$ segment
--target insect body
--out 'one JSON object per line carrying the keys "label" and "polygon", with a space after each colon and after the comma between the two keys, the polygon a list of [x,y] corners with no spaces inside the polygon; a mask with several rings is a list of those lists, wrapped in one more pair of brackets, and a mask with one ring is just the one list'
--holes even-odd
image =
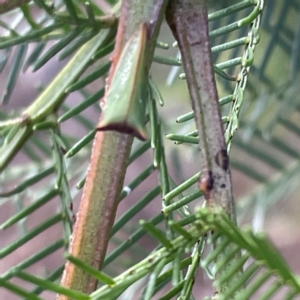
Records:
{"label": "insect body", "polygon": [[199,181],[198,184],[199,190],[202,191],[205,198],[207,201],[210,197],[210,192],[213,188],[214,181],[212,171],[208,170],[203,170],[200,175]]}
{"label": "insect body", "polygon": [[145,128],[146,118],[146,100],[148,96],[148,90],[147,77],[144,60],[147,41],[147,31],[146,24],[142,23],[138,29],[126,43],[119,59],[104,102],[103,113],[97,128],[99,130],[114,130],[134,135],[144,141],[147,136]]}

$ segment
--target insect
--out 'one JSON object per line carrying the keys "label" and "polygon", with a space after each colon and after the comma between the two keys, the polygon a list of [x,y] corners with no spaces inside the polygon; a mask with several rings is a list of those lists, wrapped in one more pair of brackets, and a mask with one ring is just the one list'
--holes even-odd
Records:
{"label": "insect", "polygon": [[127,42],[125,45],[116,67],[105,101],[104,100],[103,114],[97,127],[98,130],[114,130],[134,135],[144,141],[147,137],[145,126],[146,120],[146,100],[148,96],[148,86],[147,77],[144,59],[147,41],[147,28],[145,23],[142,23]]}
{"label": "insect", "polygon": [[205,198],[207,201],[210,197],[210,192],[213,188],[214,181],[212,171],[208,170],[205,170],[201,172],[199,179],[198,186],[200,191],[202,191]]}

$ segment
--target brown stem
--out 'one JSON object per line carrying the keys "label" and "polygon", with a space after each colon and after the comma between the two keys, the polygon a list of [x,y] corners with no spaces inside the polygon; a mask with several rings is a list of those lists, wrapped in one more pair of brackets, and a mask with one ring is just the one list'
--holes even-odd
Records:
{"label": "brown stem", "polygon": [[[231,176],[222,123],[218,100],[217,90],[214,76],[209,39],[208,21],[206,0],[175,0],[170,2],[167,12],[167,21],[178,43],[181,53],[193,109],[195,114],[195,121],[199,137],[199,141],[201,165],[201,173],[199,181],[199,189],[203,192],[209,208],[213,211],[220,208],[226,211],[231,218],[233,222],[236,222],[232,189]],[[240,252],[236,252],[235,257],[222,268],[219,268],[215,278],[218,278],[230,270],[230,268],[240,256]],[[222,294],[233,283],[235,278],[231,278],[227,283],[216,287],[217,293]],[[226,253],[232,251],[233,244],[229,244],[216,258],[216,262],[223,261]],[[221,236],[216,243],[222,241]]]}
{"label": "brown stem", "polygon": [[[97,132],[94,142],[93,147],[90,164],[77,217],[70,248],[70,254],[90,265],[98,269],[102,264],[105,256],[110,234],[110,231],[113,224],[121,190],[123,185],[124,178],[133,138],[134,137],[116,132]],[[67,262],[61,284],[65,287],[90,293],[96,288],[97,280],[86,273],[69,262]],[[60,295],[57,299],[62,300],[69,299],[66,296]]]}
{"label": "brown stem", "polygon": [[199,187],[203,192],[208,204],[212,207],[222,207],[234,220],[235,218],[231,182],[231,178],[221,116],[218,102],[218,98],[212,62],[209,38],[206,0],[175,0],[170,1],[166,16],[169,25],[178,43],[181,53],[191,99],[192,106],[195,114],[195,118],[196,126],[198,131],[201,163],[201,174],[199,183]]}

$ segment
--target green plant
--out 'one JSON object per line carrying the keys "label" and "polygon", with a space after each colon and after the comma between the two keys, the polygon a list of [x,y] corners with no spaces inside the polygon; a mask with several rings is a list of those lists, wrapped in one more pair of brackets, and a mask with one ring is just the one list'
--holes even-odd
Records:
{"label": "green plant", "polygon": [[[88,176],[95,189],[90,193],[96,196],[93,208],[76,218],[80,234],[91,237],[89,242],[79,243],[79,250],[85,255],[62,255],[69,249],[74,220],[72,207],[85,182],[92,141],[96,135],[97,117],[91,121],[93,113],[100,114],[99,101],[104,95],[104,82],[111,65],[109,58],[114,47],[118,19],[127,21],[127,30],[120,43],[120,54],[113,57],[113,64],[117,62],[123,47],[136,31],[136,26],[146,15],[141,16],[138,6],[130,7],[129,15],[120,14],[120,4],[113,1],[87,2],[66,0],[52,4],[41,0],[36,0],[1,16],[2,36],[0,40],[1,55],[0,68],[4,71],[6,64],[10,64],[2,97],[3,108],[8,107],[0,116],[1,242],[0,256],[1,262],[14,261],[4,267],[0,280],[4,293],[11,291],[19,299],[45,299],[59,293],[71,299],[114,299],[118,297],[144,299],[199,299],[199,294],[192,293],[197,272],[202,268],[210,279],[217,294],[208,296],[219,299],[272,299],[293,299],[300,295],[300,281],[263,234],[239,227],[220,208],[200,207],[204,201],[197,184],[201,170],[194,162],[198,159],[198,134],[193,123],[194,111],[177,117],[178,127],[174,126],[175,117],[159,116],[172,105],[165,99],[166,105],[161,110],[157,104],[164,104],[163,85],[158,85],[160,74],[154,71],[147,84],[149,92],[145,116],[148,121],[149,140],[145,142],[134,139],[125,133],[113,132],[97,133],[94,150],[91,169],[101,167],[98,177]],[[227,146],[231,154],[230,164],[232,168],[260,183],[237,203],[237,217],[240,222],[263,221],[262,213],[284,195],[294,190],[299,170],[299,151],[280,134],[284,127],[285,134],[299,134],[299,87],[295,79],[299,71],[299,31],[294,25],[298,19],[293,10],[300,8],[300,1],[285,1],[263,5],[263,1],[247,0],[239,2],[209,2],[209,12],[211,47]],[[10,102],[22,69],[44,70],[54,55],[61,60],[73,56],[50,82],[41,88],[39,96],[20,113],[10,109]],[[181,60],[169,56],[168,44],[154,39],[157,48],[152,61],[162,64],[160,71],[172,66],[169,81],[175,91],[179,91],[177,77],[189,79],[189,74],[181,74]],[[63,284],[68,288],[59,286],[65,257],[69,261],[68,266],[76,266],[82,285]],[[119,196],[123,206],[135,192],[140,192],[141,196],[117,218],[110,233]],[[148,1],[154,5],[151,10],[141,9],[161,18],[167,1]],[[136,222],[136,215],[147,206],[150,211],[147,221]],[[151,66],[153,41],[146,51],[146,69]],[[284,76],[288,69],[284,63],[269,59],[283,57],[291,64],[289,76]],[[146,161],[148,165],[136,174],[131,169]],[[128,175],[132,179],[122,187],[128,158]],[[85,207],[91,198],[86,191],[81,201]],[[105,211],[101,199],[114,199]],[[105,241],[110,236],[110,247],[105,257]],[[104,13],[108,5],[113,6],[114,15]],[[157,20],[152,30],[159,31],[160,26]],[[141,246],[140,239],[152,245],[148,247]],[[97,244],[99,239],[103,249],[90,247]],[[107,236],[97,236],[99,227]],[[269,168],[269,173],[261,167],[261,161]],[[86,250],[96,253],[90,260]],[[74,130],[75,126],[81,130],[80,137]],[[12,8],[1,4],[4,12]],[[81,98],[77,105],[74,100],[79,94]],[[57,268],[49,268],[50,260]],[[160,15],[155,10],[158,6],[162,10]],[[114,80],[110,70],[109,83]],[[7,237],[6,232],[14,234],[12,238]],[[173,93],[172,99],[181,98]],[[185,152],[193,157],[192,163]],[[285,288],[283,297],[279,290]],[[173,107],[181,105],[178,100]],[[102,264],[101,272],[96,269]],[[168,140],[175,141],[175,147]],[[258,41],[262,44],[256,49]],[[102,190],[97,190],[98,183]]]}

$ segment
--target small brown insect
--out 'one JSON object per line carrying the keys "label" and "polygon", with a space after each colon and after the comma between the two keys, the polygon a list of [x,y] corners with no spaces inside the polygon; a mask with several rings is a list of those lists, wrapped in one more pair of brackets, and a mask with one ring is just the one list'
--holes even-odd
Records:
{"label": "small brown insect", "polygon": [[229,164],[229,158],[226,149],[221,149],[215,156],[215,160],[216,164],[220,167],[225,171],[227,171]]}
{"label": "small brown insect", "polygon": [[209,171],[205,170],[201,172],[198,184],[200,191],[202,191],[205,198],[207,201],[209,198],[209,192],[212,190],[214,182],[212,174],[212,171]]}

